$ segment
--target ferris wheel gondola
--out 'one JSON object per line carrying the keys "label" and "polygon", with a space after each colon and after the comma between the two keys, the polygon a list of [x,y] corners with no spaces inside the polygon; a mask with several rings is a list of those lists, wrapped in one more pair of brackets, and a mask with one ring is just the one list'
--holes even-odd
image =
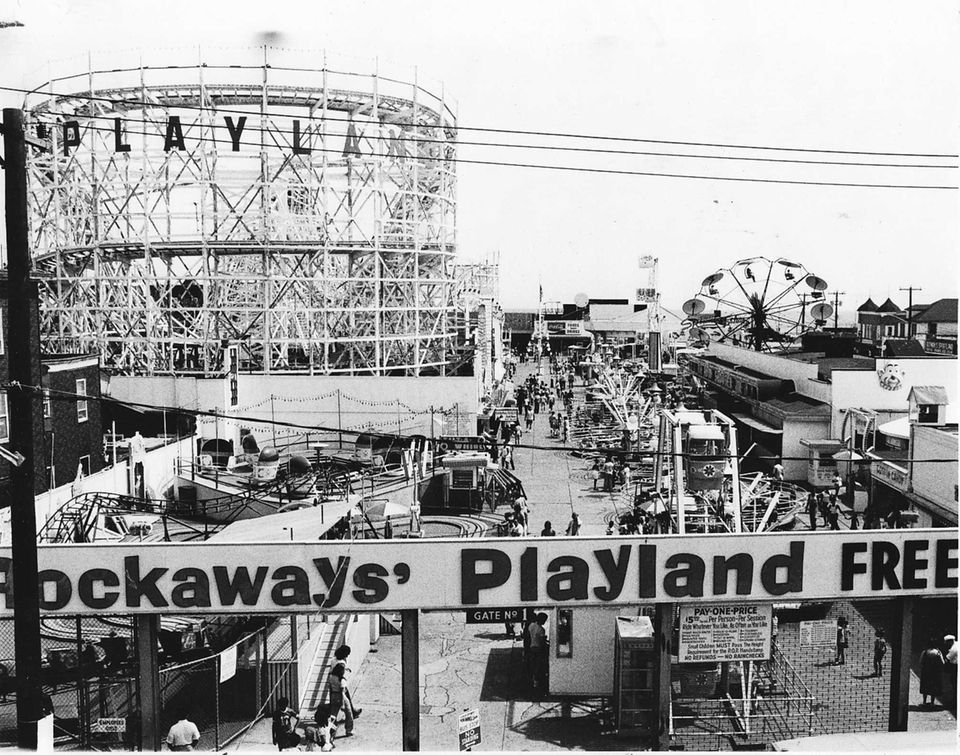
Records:
{"label": "ferris wheel gondola", "polygon": [[823,325],[833,312],[833,308],[822,300],[828,285],[825,280],[811,273],[800,263],[784,258],[753,257],[738,261],[729,267],[720,269],[702,279],[699,294],[684,302],[682,307],[691,339],[703,344],[713,340],[741,345],[758,351],[780,350],[799,339],[802,334]]}

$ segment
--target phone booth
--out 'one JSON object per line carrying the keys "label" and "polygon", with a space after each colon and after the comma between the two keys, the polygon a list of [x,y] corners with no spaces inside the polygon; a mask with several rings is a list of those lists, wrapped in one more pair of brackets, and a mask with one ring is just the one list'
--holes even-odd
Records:
{"label": "phone booth", "polygon": [[614,704],[616,728],[619,732],[627,729],[655,731],[657,722],[657,710],[654,686],[656,662],[656,653],[652,620],[647,616],[616,617],[614,682]]}

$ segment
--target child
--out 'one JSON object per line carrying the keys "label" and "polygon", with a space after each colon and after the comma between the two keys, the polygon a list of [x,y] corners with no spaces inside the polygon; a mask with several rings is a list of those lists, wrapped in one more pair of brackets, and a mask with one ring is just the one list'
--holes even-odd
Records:
{"label": "child", "polygon": [[873,661],[874,671],[874,676],[882,676],[882,662],[887,650],[887,643],[886,643],[883,630],[878,630],[875,637]]}

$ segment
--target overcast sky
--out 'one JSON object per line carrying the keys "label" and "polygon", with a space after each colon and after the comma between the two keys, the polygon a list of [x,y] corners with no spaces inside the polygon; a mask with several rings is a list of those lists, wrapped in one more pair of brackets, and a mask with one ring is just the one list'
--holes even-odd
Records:
{"label": "overcast sky", "polygon": [[[0,30],[0,86],[34,85],[45,79],[45,61],[91,50],[256,44],[263,31],[280,32],[281,43],[416,66],[423,75],[440,80],[459,105],[459,125],[692,142],[882,152],[956,154],[958,130],[957,8],[947,1],[659,2],[363,2],[268,2],[0,0],[0,20],[20,20],[25,28]],[[741,258],[757,255],[793,258],[845,293],[843,310],[853,308],[868,296],[907,301],[899,286],[919,285],[923,302],[957,293],[958,191],[804,186],[579,173],[463,164],[458,167],[458,244],[462,258],[477,259],[500,252],[502,300],[507,307],[535,306],[539,278],[546,298],[570,301],[581,291],[595,298],[626,297],[646,282],[636,260],[641,253],[658,256],[664,303],[674,308],[698,291],[702,277]],[[862,183],[957,185],[959,170],[775,164],[703,159],[599,155],[461,146],[462,158],[610,168],[619,170]],[[554,140],[516,136],[517,142],[741,156],[888,162],[893,158]],[[4,106],[19,106],[19,97],[0,93]],[[901,162],[934,164],[938,160],[900,158]]]}

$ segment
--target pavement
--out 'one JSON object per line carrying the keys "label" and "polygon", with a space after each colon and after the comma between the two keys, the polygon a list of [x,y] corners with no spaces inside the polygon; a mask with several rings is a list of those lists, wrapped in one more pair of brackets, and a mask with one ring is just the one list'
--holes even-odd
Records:
{"label": "pavement", "polygon": [[[454,751],[458,750],[457,717],[464,710],[479,709],[482,740],[475,751],[620,750],[645,749],[643,741],[620,736],[611,730],[604,700],[536,699],[524,680],[521,644],[504,636],[503,625],[466,625],[462,613],[438,612],[420,615],[420,744],[424,751]],[[779,644],[818,699],[817,715],[823,732],[885,730],[888,676],[873,679],[869,654],[875,625],[885,622],[884,608],[861,602],[855,604],[835,603],[824,606],[825,616],[844,614],[851,623],[850,664],[837,667],[826,657],[801,656],[793,638],[799,629],[788,622],[781,622]],[[524,483],[531,511],[530,532],[538,534],[548,519],[558,534],[563,534],[574,510],[581,516],[581,535],[598,536],[605,534],[606,520],[618,510],[619,494],[594,491],[588,463],[565,452],[521,448],[515,452],[516,474]],[[353,685],[356,704],[364,709],[352,737],[336,739],[336,752],[401,751],[400,636],[382,636],[355,677]],[[911,678],[910,730],[955,729],[955,714],[941,706],[922,709],[916,675]],[[229,745],[228,750],[271,751],[269,718],[257,722],[249,732]],[[532,432],[524,432],[523,444],[538,446],[560,445],[549,437],[548,412],[538,414]],[[516,380],[521,382],[532,367],[522,364]]]}

